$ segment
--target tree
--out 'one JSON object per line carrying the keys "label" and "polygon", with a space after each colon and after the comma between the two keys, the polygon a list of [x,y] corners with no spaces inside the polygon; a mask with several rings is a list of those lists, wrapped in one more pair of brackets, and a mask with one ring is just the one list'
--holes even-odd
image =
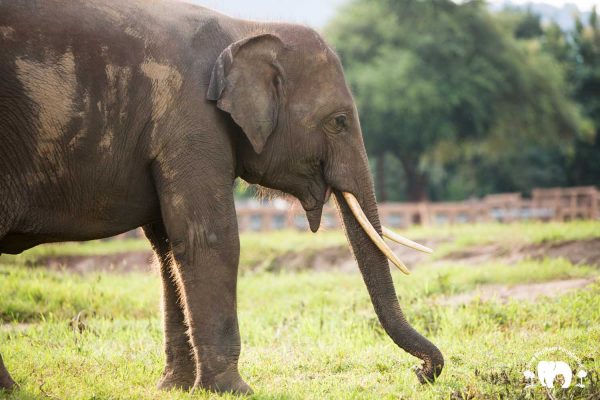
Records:
{"label": "tree", "polygon": [[[508,31],[502,23],[488,14],[482,0],[458,4],[448,0],[403,0],[353,0],[342,10],[326,29],[326,34],[340,55],[359,108],[366,146],[372,157],[392,156],[400,162],[406,182],[407,199],[417,201],[432,198],[467,197],[497,190],[498,186],[510,190],[532,183],[519,181],[523,174],[510,180],[511,172],[505,170],[506,182],[495,179],[490,183],[480,176],[483,171],[512,166],[507,160],[523,160],[522,167],[532,158],[525,150],[567,148],[582,124],[576,108],[567,97],[562,71],[555,60],[543,52],[534,42],[516,40],[514,31]],[[528,39],[535,36],[535,21],[529,19],[526,23],[517,25],[520,35]],[[476,179],[460,186],[456,179]],[[454,190],[448,185],[454,180]]]}
{"label": "tree", "polygon": [[581,104],[585,115],[590,121],[591,126],[589,135],[576,139],[574,155],[569,162],[569,178],[571,183],[577,185],[600,185],[600,20],[595,7],[589,17],[587,27],[579,19],[576,24],[576,29],[573,35],[573,50],[570,61],[573,66],[571,70],[574,87],[574,99]]}

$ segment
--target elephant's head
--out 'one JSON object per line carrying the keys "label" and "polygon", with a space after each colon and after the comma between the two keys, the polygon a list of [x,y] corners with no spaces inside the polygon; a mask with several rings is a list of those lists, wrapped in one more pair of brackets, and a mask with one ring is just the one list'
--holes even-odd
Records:
{"label": "elephant's head", "polygon": [[322,209],[332,191],[344,222],[345,229],[379,319],[386,331],[396,344],[411,354],[424,360],[423,368],[417,372],[421,381],[433,381],[443,369],[443,356],[436,347],[412,328],[403,315],[398,302],[388,264],[388,257],[399,267],[405,268],[383,241],[375,196],[356,106],[344,77],[341,63],[336,55],[317,33],[307,28],[280,25],[271,33],[260,34],[235,42],[221,53],[213,70],[207,98],[216,101],[219,108],[230,115],[243,132],[238,148],[238,169],[244,180],[288,193],[298,198],[306,211],[311,230],[315,231],[319,228]]}

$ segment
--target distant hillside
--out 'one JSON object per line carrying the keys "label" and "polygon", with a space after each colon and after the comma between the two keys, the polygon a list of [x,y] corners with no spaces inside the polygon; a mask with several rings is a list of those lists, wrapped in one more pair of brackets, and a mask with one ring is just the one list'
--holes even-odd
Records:
{"label": "distant hillside", "polygon": [[587,22],[590,14],[589,12],[580,11],[575,3],[568,3],[561,7],[557,7],[543,2],[532,2],[525,4],[516,4],[509,0],[508,0],[503,3],[489,5],[492,11],[499,11],[506,8],[510,8],[524,10],[530,10],[535,14],[540,15],[543,23],[545,24],[553,22],[557,23],[563,30],[572,30],[575,25],[575,19],[577,16],[585,22]]}

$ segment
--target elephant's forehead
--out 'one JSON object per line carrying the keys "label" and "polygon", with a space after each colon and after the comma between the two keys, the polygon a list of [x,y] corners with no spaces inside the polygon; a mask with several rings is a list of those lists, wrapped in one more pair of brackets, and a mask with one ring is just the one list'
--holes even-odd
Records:
{"label": "elephant's forehead", "polygon": [[314,45],[303,49],[300,53],[300,57],[302,57],[302,70],[306,73],[313,74],[318,72],[322,75],[329,75],[330,79],[335,76],[339,75],[342,71],[341,63],[338,57],[332,49],[325,45]]}
{"label": "elephant's forehead", "polygon": [[[302,72],[302,83],[305,88],[310,91],[317,91],[325,97],[332,96],[341,96],[349,94],[346,83],[342,66],[340,60],[330,48],[320,48],[311,53],[306,54],[306,58]],[[329,101],[327,98],[322,101]]]}
{"label": "elephant's forehead", "polygon": [[304,79],[305,84],[301,84],[293,94],[290,103],[290,108],[291,112],[298,116],[303,125],[309,128],[319,123],[319,119],[331,113],[345,109],[353,109],[353,101],[349,90],[343,78],[340,74],[330,74],[324,73],[320,75],[317,73]]}

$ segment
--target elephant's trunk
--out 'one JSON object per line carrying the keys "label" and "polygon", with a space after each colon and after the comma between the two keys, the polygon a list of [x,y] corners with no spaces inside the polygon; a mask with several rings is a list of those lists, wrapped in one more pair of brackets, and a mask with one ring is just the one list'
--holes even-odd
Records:
{"label": "elephant's trunk", "polygon": [[[376,313],[383,327],[387,333],[398,346],[414,356],[423,360],[422,368],[416,371],[418,377],[421,382],[433,382],[441,372],[444,364],[443,356],[436,346],[416,331],[407,321],[400,307],[395,291],[387,258],[373,242],[365,232],[353,214],[345,199],[342,192],[334,190],[335,198],[343,220],[347,236],[363,277]],[[354,194],[367,218],[380,236],[382,232],[376,202],[371,180],[366,177],[364,186],[368,188]]]}

